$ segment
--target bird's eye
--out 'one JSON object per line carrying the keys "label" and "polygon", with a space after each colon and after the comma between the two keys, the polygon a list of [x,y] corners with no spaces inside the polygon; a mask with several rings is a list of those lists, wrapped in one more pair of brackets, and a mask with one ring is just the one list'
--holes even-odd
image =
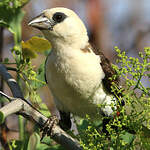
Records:
{"label": "bird's eye", "polygon": [[59,23],[63,21],[67,16],[63,13],[59,12],[56,12],[53,16],[53,18],[52,18],[55,22]]}

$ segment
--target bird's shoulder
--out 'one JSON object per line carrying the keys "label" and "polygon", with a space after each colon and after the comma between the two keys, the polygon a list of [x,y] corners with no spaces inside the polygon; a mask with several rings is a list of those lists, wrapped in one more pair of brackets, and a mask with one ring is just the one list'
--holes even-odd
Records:
{"label": "bird's shoulder", "polygon": [[105,75],[105,76],[102,81],[103,83],[103,85],[106,90],[107,91],[112,94],[113,94],[111,88],[113,81],[119,88],[119,79],[120,81],[119,77],[116,77],[114,80],[113,76],[118,74],[117,73],[114,69],[113,69],[111,64],[108,58],[106,57],[105,56],[102,51],[101,51],[97,49],[92,47],[90,43],[88,43],[82,51],[86,52],[86,53],[91,51],[92,49],[92,53],[93,52],[97,55],[99,55],[101,62],[100,60],[100,64],[102,68]]}

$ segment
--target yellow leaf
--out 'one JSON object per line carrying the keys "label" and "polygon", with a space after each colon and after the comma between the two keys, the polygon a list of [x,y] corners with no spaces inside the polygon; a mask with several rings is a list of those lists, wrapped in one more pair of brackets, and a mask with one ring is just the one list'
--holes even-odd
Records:
{"label": "yellow leaf", "polygon": [[23,40],[22,42],[22,54],[24,58],[36,58],[37,56],[36,52],[34,52]]}
{"label": "yellow leaf", "polygon": [[35,37],[33,37],[25,42],[22,42],[22,48],[23,56],[27,58],[27,57],[30,58],[35,58],[37,56],[36,52],[41,52],[41,53],[49,49],[51,49],[51,45],[47,39],[46,41],[46,39],[34,36]]}

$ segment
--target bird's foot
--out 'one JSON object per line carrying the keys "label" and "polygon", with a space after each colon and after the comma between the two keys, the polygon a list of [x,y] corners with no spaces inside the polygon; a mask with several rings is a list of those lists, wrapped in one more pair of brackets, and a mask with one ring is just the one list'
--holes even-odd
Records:
{"label": "bird's foot", "polygon": [[45,135],[50,136],[54,135],[53,134],[53,128],[57,125],[59,121],[57,117],[58,116],[53,115],[55,116],[52,116],[49,118],[47,120],[44,125],[44,126],[41,130],[42,133],[41,142],[45,136]]}

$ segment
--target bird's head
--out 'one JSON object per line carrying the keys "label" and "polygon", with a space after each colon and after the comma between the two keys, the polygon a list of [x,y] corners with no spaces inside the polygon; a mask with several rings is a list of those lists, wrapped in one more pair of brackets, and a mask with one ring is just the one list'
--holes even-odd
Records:
{"label": "bird's head", "polygon": [[29,22],[29,25],[38,29],[43,32],[44,36],[53,44],[51,45],[58,43],[58,41],[69,45],[71,44],[80,45],[80,47],[85,46],[84,44],[87,43],[88,39],[87,32],[85,27],[83,23],[80,18],[76,15],[76,13],[69,9],[61,7],[57,7],[57,8],[48,9],[44,10],[41,14],[36,17]]}

